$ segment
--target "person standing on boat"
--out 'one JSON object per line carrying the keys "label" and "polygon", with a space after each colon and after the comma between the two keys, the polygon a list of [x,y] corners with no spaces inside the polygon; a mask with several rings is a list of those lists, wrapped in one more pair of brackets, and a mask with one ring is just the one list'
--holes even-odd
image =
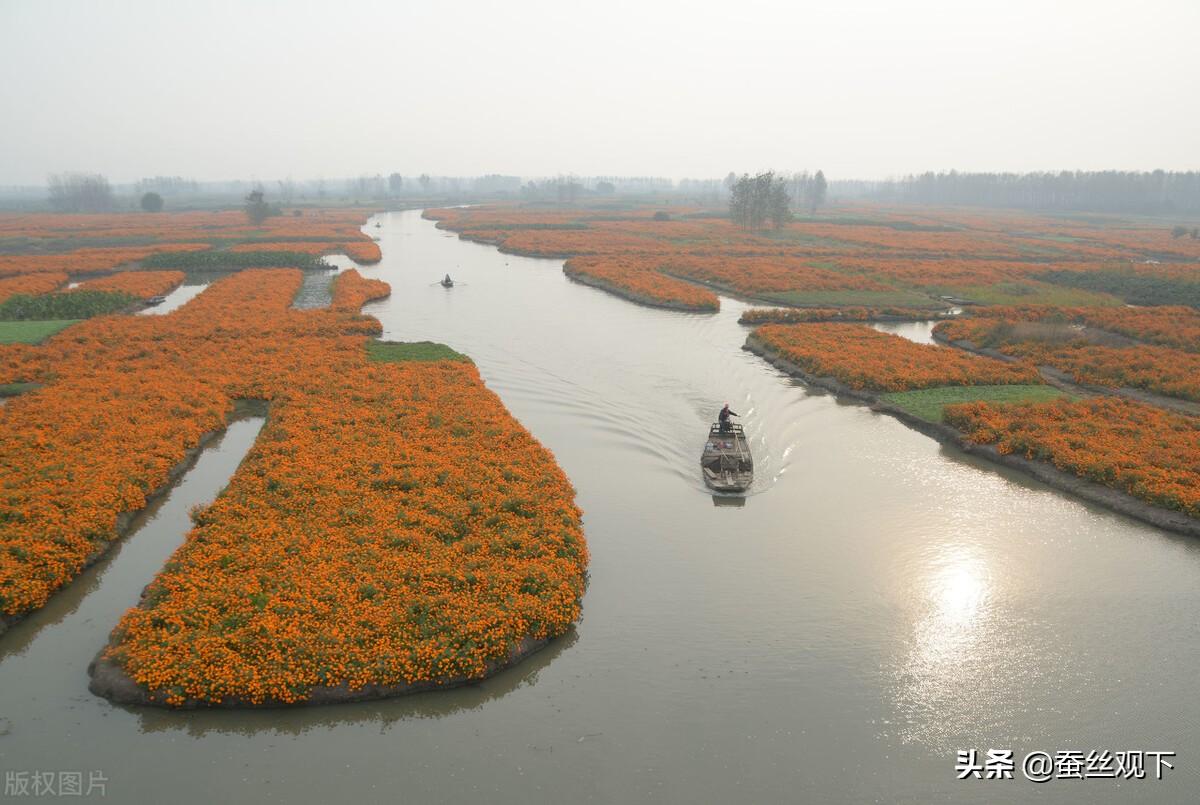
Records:
{"label": "person standing on boat", "polygon": [[731,430],[731,426],[730,417],[740,416],[731,410],[729,404],[726,402],[719,413],[718,418],[721,432],[727,432]]}

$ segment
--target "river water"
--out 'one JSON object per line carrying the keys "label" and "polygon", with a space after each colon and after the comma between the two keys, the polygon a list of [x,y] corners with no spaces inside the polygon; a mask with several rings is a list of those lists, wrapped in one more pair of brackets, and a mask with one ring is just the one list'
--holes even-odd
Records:
{"label": "river water", "polygon": [[[317,709],[182,713],[115,707],[87,693],[85,666],[163,559],[153,552],[120,579],[82,579],[54,604],[0,641],[0,769],[103,770],[114,801],[409,802],[1190,802],[1200,778],[1196,744],[1200,706],[1188,683],[1200,658],[1200,544],[1104,511],[940,445],[893,420],[795,382],[740,348],[747,332],[736,321],[745,304],[724,298],[720,314],[697,315],[643,308],[566,279],[560,262],[517,257],[440,232],[414,212],[380,214],[365,230],[380,238],[384,261],[361,272],[391,282],[392,297],[366,306],[393,340],[439,340],[473,356],[487,383],[558,459],[577,488],[592,558],[582,618],[575,630],[517,667],[475,686],[396,700]],[[1179,752],[1164,780],[1081,781],[955,780],[956,749],[1029,751],[1160,750]],[[741,414],[756,455],[757,481],[745,500],[714,499],[703,487],[698,460],[708,424],[724,401]],[[147,550],[137,534],[117,554],[114,565]],[[223,483],[233,464],[201,473]],[[447,272],[457,281],[450,291],[435,284]]]}

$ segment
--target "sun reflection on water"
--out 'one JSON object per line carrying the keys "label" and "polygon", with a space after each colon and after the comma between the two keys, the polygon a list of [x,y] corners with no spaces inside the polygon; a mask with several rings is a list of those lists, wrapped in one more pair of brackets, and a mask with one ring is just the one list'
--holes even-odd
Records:
{"label": "sun reflection on water", "polygon": [[990,593],[988,568],[980,553],[972,548],[959,548],[948,553],[932,567],[922,594],[924,599],[920,617],[916,624],[912,653],[908,665],[917,698],[928,701],[946,697],[974,683],[968,670],[981,652],[985,650],[989,621]]}
{"label": "sun reflection on water", "polygon": [[996,581],[986,554],[974,545],[945,546],[926,560],[911,578],[912,637],[897,676],[897,700],[904,717],[906,738],[941,743],[966,733],[974,733],[995,717],[994,708],[1006,685],[1004,668],[1011,658],[1003,630],[998,629]]}

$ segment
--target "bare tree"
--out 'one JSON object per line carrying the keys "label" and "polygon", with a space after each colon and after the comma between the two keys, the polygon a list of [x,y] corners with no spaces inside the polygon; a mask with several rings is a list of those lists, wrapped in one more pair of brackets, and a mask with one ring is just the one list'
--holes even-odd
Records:
{"label": "bare tree", "polygon": [[52,174],[48,177],[49,199],[50,203],[55,209],[66,212],[100,212],[113,209],[115,202],[112,190],[106,178],[99,174],[72,173]]}
{"label": "bare tree", "polygon": [[290,204],[294,196],[295,190],[295,182],[289,177],[283,180],[278,180],[279,191],[281,200],[286,204]]}

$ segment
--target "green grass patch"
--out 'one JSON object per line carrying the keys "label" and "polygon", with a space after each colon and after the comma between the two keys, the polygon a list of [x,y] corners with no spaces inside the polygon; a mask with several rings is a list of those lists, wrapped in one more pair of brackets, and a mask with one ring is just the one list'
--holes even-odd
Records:
{"label": "green grass patch", "polygon": [[26,255],[38,253],[64,253],[83,248],[110,248],[148,245],[158,242],[158,238],[151,236],[103,237],[35,237],[20,236],[0,238],[0,254],[11,255]]}
{"label": "green grass patch", "polygon": [[1057,270],[1041,274],[1038,278],[1047,282],[1091,292],[1110,294],[1132,304],[1141,305],[1186,305],[1200,309],[1200,282],[1191,281],[1126,270],[1103,270],[1083,271]]}
{"label": "green grass patch", "polygon": [[388,362],[421,361],[425,362],[448,361],[471,362],[470,358],[443,344],[429,341],[412,342],[368,341],[367,346],[368,358],[373,361]]}
{"label": "green grass patch", "polygon": [[770,230],[756,231],[758,235],[772,240],[798,244],[815,249],[826,249],[832,251],[841,251],[852,250],[861,244],[814,235],[800,231],[785,228],[778,230]]}
{"label": "green grass patch", "polygon": [[173,268],[193,268],[236,269],[255,267],[295,267],[307,270],[327,270],[333,268],[318,255],[289,251],[253,251],[243,252],[221,251],[194,251],[190,252],[161,252],[150,255],[142,261],[142,267],[148,269]]}
{"label": "green grass patch", "polygon": [[0,304],[0,321],[33,321],[78,320],[125,310],[138,301],[136,297],[122,292],[87,290],[72,291],[37,295],[15,294]]}
{"label": "green grass patch", "polygon": [[0,321],[0,344],[17,343],[37,344],[54,334],[71,325],[79,320],[27,321]]}
{"label": "green grass patch", "polygon": [[1035,305],[1065,307],[1115,306],[1121,304],[1121,300],[1109,294],[1087,289],[1066,287],[1046,283],[1010,281],[984,286],[949,288],[941,291],[949,295],[988,305]]}
{"label": "green grass patch", "polygon": [[29,382],[16,382],[14,383],[0,384],[0,398],[11,397],[19,395],[33,390],[41,386],[40,384]]}
{"label": "green grass patch", "polygon": [[944,301],[936,300],[922,293],[900,289],[892,291],[852,290],[794,291],[760,294],[761,298],[788,305],[806,307],[828,307],[851,306],[876,307],[881,306],[941,309],[947,307]]}
{"label": "green grass patch", "polygon": [[962,403],[980,401],[1004,403],[1021,402],[1041,402],[1053,400],[1066,394],[1058,389],[1047,385],[981,385],[977,386],[949,386],[903,392],[894,392],[881,395],[881,399],[923,419],[933,422],[942,422],[944,406]]}

